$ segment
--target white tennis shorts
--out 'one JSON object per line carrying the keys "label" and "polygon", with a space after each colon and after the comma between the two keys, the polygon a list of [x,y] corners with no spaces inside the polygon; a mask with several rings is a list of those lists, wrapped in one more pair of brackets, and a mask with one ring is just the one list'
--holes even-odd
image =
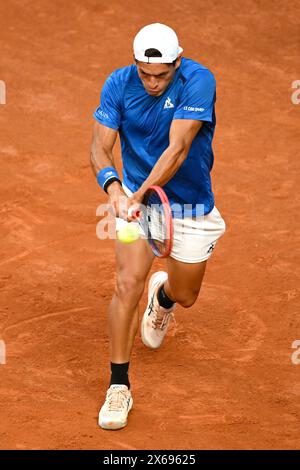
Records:
{"label": "white tennis shorts", "polygon": [[[182,219],[173,218],[173,247],[170,256],[179,261],[186,263],[198,263],[207,260],[211,255],[219,238],[223,235],[226,229],[226,224],[215,205],[210,213],[197,219],[190,217],[186,217]],[[116,230],[119,230],[127,223],[124,219],[116,218]],[[133,193],[123,184],[123,188],[128,197]],[[138,225],[142,238],[145,234],[137,222],[131,222]]]}

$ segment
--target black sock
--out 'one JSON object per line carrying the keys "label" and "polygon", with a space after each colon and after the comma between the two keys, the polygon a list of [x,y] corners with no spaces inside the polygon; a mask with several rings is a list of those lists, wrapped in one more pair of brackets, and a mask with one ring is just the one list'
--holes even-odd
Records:
{"label": "black sock", "polygon": [[164,285],[162,285],[159,289],[158,291],[157,298],[160,306],[165,307],[163,308],[169,309],[173,306],[175,302],[169,298],[165,292],[164,287]]}
{"label": "black sock", "polygon": [[114,384],[118,384],[125,385],[130,389],[130,384],[129,380],[128,375],[129,362],[121,364],[113,363],[111,361],[111,376],[110,385]]}

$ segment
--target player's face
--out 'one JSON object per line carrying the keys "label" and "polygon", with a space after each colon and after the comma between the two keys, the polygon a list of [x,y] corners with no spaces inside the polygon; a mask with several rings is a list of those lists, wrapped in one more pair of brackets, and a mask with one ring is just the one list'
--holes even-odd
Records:
{"label": "player's face", "polygon": [[176,70],[180,64],[180,59],[178,59],[175,65],[171,64],[150,64],[142,62],[138,62],[136,63],[139,76],[147,93],[152,96],[158,96],[162,95],[172,80],[175,74]]}

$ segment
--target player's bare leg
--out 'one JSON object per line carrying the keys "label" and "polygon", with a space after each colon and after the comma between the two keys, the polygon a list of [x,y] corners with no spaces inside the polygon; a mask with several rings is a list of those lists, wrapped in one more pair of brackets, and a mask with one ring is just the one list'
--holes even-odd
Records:
{"label": "player's bare leg", "polygon": [[128,414],[132,407],[133,403],[128,376],[128,367],[135,336],[138,328],[138,304],[143,293],[146,278],[151,267],[154,257],[153,253],[146,240],[140,239],[131,244],[124,244],[117,240],[116,243],[116,262],[117,262],[115,291],[109,309],[110,356],[111,360],[111,370],[112,372],[110,386],[107,392],[105,402],[100,411],[99,416],[99,425],[105,429],[118,429],[126,426]]}
{"label": "player's bare leg", "polygon": [[185,308],[190,307],[194,304],[198,297],[205,272],[207,260],[199,263],[184,263],[169,257],[167,260],[168,278],[164,285],[164,290],[168,297]]}
{"label": "player's bare leg", "polygon": [[130,244],[126,244],[116,241],[116,260],[117,264],[116,271],[116,281],[115,292],[109,308],[110,353],[111,362],[116,363],[121,363],[128,362],[129,360],[138,326],[138,305],[144,290],[145,282],[154,258],[152,251],[145,239],[140,239]]}
{"label": "player's bare leg", "polygon": [[150,278],[148,290],[148,302],[141,324],[141,330],[142,340],[145,345],[154,349],[160,347],[164,338],[176,304],[177,303],[186,308],[192,306],[195,302],[199,294],[206,267],[206,261],[199,263],[182,263],[170,257],[167,260],[167,266],[168,272],[161,271],[156,273]]}

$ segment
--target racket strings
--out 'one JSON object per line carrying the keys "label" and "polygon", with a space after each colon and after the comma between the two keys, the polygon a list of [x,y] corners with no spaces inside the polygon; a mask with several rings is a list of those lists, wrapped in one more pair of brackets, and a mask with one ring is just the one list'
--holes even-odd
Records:
{"label": "racket strings", "polygon": [[168,235],[167,230],[167,226],[164,206],[159,198],[155,192],[149,195],[146,206],[147,220],[147,233],[150,240],[155,246],[160,253],[164,252],[166,248],[166,243]]}
{"label": "racket strings", "polygon": [[154,252],[158,256],[168,256],[171,250],[172,242],[172,216],[168,200],[165,194],[163,193],[162,189],[154,186],[153,188],[148,189],[143,200],[141,208],[141,215],[139,219],[139,222]]}

